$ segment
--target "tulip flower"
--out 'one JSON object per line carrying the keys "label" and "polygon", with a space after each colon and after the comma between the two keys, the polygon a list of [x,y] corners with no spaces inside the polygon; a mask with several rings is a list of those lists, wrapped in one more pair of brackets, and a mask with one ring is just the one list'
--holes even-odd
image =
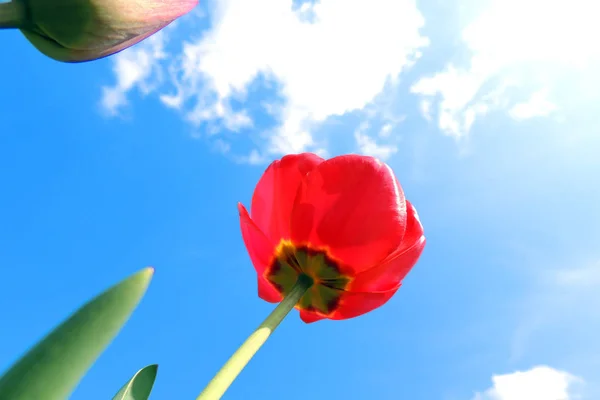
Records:
{"label": "tulip flower", "polygon": [[302,321],[309,323],[324,319],[337,320],[357,317],[383,305],[398,291],[404,278],[418,260],[425,245],[423,229],[414,206],[405,199],[403,191],[390,167],[372,157],[347,155],[325,160],[314,154],[287,155],[270,165],[256,186],[249,213],[243,205],[238,205],[243,240],[258,276],[258,294],[263,300],[280,303],[260,327],[239,349],[210,383],[198,399],[214,399],[219,398],[276,327],[292,308],[298,308]]}
{"label": "tulip flower", "polygon": [[5,4],[0,4],[0,27],[9,28],[19,28],[28,40],[42,53],[56,60],[66,62],[79,62],[95,60],[117,53],[141,41],[155,33],[192,9],[197,5],[198,0],[14,0]]}

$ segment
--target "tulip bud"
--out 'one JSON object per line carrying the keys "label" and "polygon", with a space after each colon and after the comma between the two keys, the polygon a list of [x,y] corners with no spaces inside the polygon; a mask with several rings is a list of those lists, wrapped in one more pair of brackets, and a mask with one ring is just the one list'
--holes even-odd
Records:
{"label": "tulip bud", "polygon": [[49,57],[64,62],[80,62],[98,59],[117,53],[141,41],[155,33],[192,9],[197,5],[198,0],[13,0],[23,5],[26,11],[26,23],[21,26],[21,31],[36,48]]}

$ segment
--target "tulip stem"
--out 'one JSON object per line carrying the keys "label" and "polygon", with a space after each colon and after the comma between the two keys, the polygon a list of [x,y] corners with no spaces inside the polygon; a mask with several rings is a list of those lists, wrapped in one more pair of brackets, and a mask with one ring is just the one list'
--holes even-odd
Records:
{"label": "tulip stem", "polygon": [[25,5],[20,1],[11,1],[7,3],[0,3],[0,29],[12,29],[19,28],[23,27],[26,19],[26,12]]}
{"label": "tulip stem", "polygon": [[246,340],[222,367],[197,398],[196,400],[219,400],[239,374],[270,336],[285,317],[295,306],[306,292],[313,285],[313,280],[309,277],[305,275],[300,275],[296,283],[289,293],[277,306],[263,322]]}

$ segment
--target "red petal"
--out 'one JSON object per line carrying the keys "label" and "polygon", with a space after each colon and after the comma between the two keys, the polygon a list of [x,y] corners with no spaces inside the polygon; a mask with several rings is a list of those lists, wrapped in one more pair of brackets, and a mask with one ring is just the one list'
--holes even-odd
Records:
{"label": "red petal", "polygon": [[277,303],[283,300],[283,297],[279,291],[275,289],[271,283],[262,275],[258,275],[257,282],[258,280],[258,294],[260,298],[268,302]]}
{"label": "red petal", "polygon": [[279,160],[273,162],[267,169],[257,184],[252,198],[251,215],[256,224],[273,242],[278,243],[282,239],[290,239],[290,219],[292,208],[299,186],[307,174],[323,161],[319,156],[309,153],[294,155],[288,155]]}
{"label": "red petal", "polygon": [[316,312],[300,309],[300,317],[303,322],[308,323],[312,323],[326,318],[327,317],[321,315]]}
{"label": "red petal", "polygon": [[338,320],[353,318],[371,311],[385,304],[397,291],[401,285],[397,285],[396,287],[388,291],[364,293],[352,292],[344,292],[340,298],[340,302],[338,308],[328,317],[329,319]]}
{"label": "red petal", "polygon": [[375,292],[389,290],[395,288],[404,278],[416,263],[422,252],[426,243],[422,225],[419,220],[416,210],[412,204],[407,201],[407,216],[408,221],[405,235],[398,249],[389,256],[378,265],[368,270],[357,275],[350,284],[349,291],[366,292]]}
{"label": "red petal", "polygon": [[279,302],[282,298],[281,294],[268,282],[264,276],[265,272],[272,262],[275,252],[275,248],[273,244],[256,225],[249,215],[245,207],[241,203],[237,203],[240,216],[240,226],[244,242],[254,267],[258,275],[258,289],[259,297],[268,302]]}
{"label": "red petal", "polygon": [[302,183],[293,209],[291,222],[292,240],[296,243],[307,243],[318,248],[328,248],[332,256],[338,259],[352,270],[347,273],[358,273],[373,267],[395,250],[403,238],[406,226],[406,203],[403,192],[392,171],[388,166],[371,157],[348,155],[333,158],[321,163],[310,172]]}

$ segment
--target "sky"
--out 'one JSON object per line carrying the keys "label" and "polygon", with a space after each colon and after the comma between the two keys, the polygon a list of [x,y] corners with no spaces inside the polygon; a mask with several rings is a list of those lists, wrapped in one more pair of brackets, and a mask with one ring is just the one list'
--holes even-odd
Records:
{"label": "sky", "polygon": [[0,31],[0,185],[0,371],[9,367],[22,353],[89,298],[149,264],[157,269],[151,288],[129,322],[74,392],[73,399],[109,399],[139,368],[155,362],[161,366],[152,399],[194,398],[230,355],[274,307],[258,298],[255,274],[240,235],[236,202],[248,205],[255,185],[269,162],[287,153],[310,151],[329,157],[346,153],[371,154],[389,163],[418,212],[428,241],[424,253],[398,293],[383,307],[355,319],[303,324],[294,310],[231,387],[224,399],[592,400],[600,398],[600,280],[600,160],[600,76],[599,30],[593,1],[490,0],[442,1],[382,0],[354,1],[223,0],[202,2],[193,12],[142,43],[115,56],[91,63],[67,65],[43,57],[16,31]]}

